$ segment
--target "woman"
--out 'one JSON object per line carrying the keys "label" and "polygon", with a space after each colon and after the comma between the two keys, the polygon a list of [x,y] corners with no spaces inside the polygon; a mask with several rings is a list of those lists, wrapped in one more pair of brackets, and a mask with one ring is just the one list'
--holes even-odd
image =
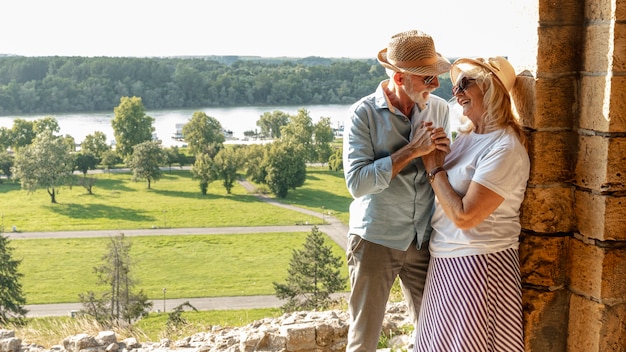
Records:
{"label": "woman", "polygon": [[431,255],[423,301],[416,332],[415,351],[523,351],[521,283],[518,250],[520,229],[519,212],[529,176],[530,163],[525,144],[525,137],[513,106],[510,94],[516,79],[515,70],[504,57],[485,59],[460,58],[453,63],[450,73],[455,98],[470,122],[453,143],[449,155],[436,151],[423,158],[436,198],[436,207],[432,218]]}

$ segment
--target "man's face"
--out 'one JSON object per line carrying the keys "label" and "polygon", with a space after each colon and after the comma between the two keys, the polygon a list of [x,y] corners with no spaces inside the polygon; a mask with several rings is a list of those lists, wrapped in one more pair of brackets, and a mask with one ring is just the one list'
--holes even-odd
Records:
{"label": "man's face", "polygon": [[409,96],[412,101],[418,105],[421,109],[425,108],[426,103],[429,99],[430,93],[439,87],[438,76],[425,76],[415,75],[407,73],[403,73],[404,77],[404,83],[402,87],[405,93]]}

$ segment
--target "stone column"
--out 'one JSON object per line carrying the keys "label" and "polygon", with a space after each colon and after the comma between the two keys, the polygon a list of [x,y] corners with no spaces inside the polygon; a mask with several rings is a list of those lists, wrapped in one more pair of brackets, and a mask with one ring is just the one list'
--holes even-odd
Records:
{"label": "stone column", "polygon": [[582,49],[583,64],[581,69],[579,98],[580,113],[577,125],[578,151],[574,173],[575,196],[576,231],[571,241],[568,260],[571,297],[569,314],[568,341],[568,351],[626,351],[626,2],[621,0],[605,1],[586,1],[584,8],[585,25],[581,34],[584,41]]}
{"label": "stone column", "polygon": [[538,0],[537,50],[535,72],[527,71],[518,76],[520,84],[513,93],[524,125],[529,131],[530,140],[531,174],[522,213],[523,234],[520,250],[524,291],[525,337],[526,351],[550,351],[587,352],[626,351],[626,169],[626,0]]}

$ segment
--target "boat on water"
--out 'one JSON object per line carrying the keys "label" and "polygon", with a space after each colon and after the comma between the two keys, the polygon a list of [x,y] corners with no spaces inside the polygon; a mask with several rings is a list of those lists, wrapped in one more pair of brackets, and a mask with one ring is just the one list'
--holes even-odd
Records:
{"label": "boat on water", "polygon": [[[175,126],[175,131],[172,135],[172,139],[180,142],[184,142],[183,128],[185,124],[183,123],[177,123]],[[237,139],[234,136],[233,131],[224,129],[222,129],[222,133],[223,133],[226,140],[233,140]]]}

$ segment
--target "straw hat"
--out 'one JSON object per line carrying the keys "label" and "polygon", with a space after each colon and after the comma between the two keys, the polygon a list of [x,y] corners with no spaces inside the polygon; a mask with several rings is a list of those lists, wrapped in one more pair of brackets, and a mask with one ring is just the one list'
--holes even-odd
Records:
{"label": "straw hat", "polygon": [[381,65],[392,70],[402,72],[407,72],[412,74],[428,76],[434,76],[442,74],[446,72],[450,69],[450,62],[440,54],[436,52],[433,39],[426,33],[416,30],[410,30],[393,35],[387,48],[380,51],[378,55],[378,60]]}
{"label": "straw hat", "polygon": [[497,79],[503,86],[507,92],[511,91],[515,83],[517,77],[514,68],[506,58],[499,56],[496,57],[484,58],[477,58],[473,59],[469,58],[460,58],[454,61],[450,70],[450,78],[454,85],[455,84],[460,73],[463,71],[459,65],[466,64],[483,67],[495,75]]}

